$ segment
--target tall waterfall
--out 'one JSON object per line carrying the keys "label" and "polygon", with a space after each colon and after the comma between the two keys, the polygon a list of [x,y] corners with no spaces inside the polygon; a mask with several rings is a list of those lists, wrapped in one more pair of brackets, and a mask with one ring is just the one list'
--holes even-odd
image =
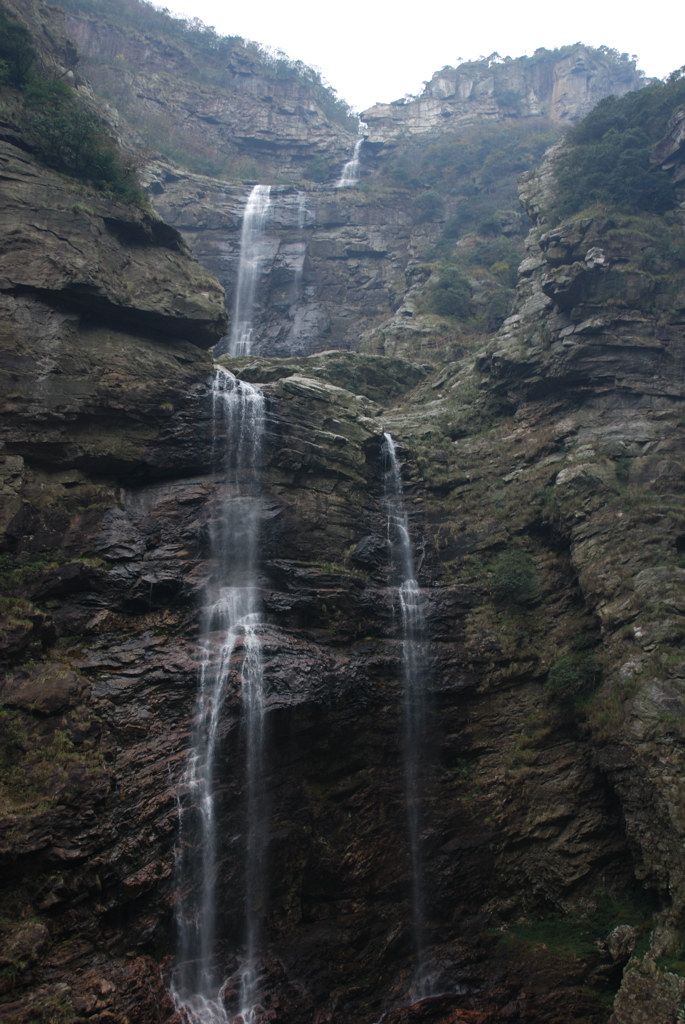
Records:
{"label": "tall waterfall", "polygon": [[360,154],[364,138],[360,137],[356,142],[354,148],[352,158],[344,164],[342,172],[340,177],[336,183],[336,188],[348,187],[356,185],[359,181],[360,165]]}
{"label": "tall waterfall", "polygon": [[[261,615],[257,584],[259,533],[259,498],[255,484],[264,430],[264,398],[257,389],[217,367],[212,389],[215,463],[225,472],[225,482],[210,534],[211,569],[206,586],[198,692],[191,750],[179,794],[179,836],[176,853],[176,921],[178,942],[172,992],[177,1008],[191,1024],[224,1024],[241,1019],[250,1024],[258,995],[258,963],[266,822],[262,790],[264,697],[259,630]],[[219,866],[219,837],[217,833],[215,761],[221,735],[222,709],[231,679],[239,672],[245,749],[246,828],[245,841],[245,954],[240,980],[240,1005],[235,1013],[228,1013],[223,998],[232,979],[225,979],[217,959],[217,878]]]}
{"label": "tall waterfall", "polygon": [[414,555],[403,497],[402,481],[395,443],[391,435],[385,432],[382,449],[384,468],[384,494],[387,516],[392,576],[396,585],[402,625],[403,711],[404,777],[411,876],[412,928],[415,958],[414,996],[421,999],[431,993],[424,962],[425,940],[424,861],[422,843],[423,753],[426,723],[426,633],[421,591],[415,578]]}
{"label": "tall waterfall", "polygon": [[247,200],[242,223],[238,273],[234,300],[229,347],[230,355],[250,354],[251,349],[256,291],[265,256],[264,231],[270,204],[270,186],[255,185]]}

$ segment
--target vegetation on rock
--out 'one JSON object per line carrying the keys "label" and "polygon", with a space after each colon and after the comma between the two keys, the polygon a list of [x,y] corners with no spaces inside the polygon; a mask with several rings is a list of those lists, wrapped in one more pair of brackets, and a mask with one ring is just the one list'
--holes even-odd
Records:
{"label": "vegetation on rock", "polygon": [[491,590],[494,600],[506,604],[525,604],[539,599],[539,588],[532,559],[526,552],[513,550],[501,553],[495,561],[491,585]]}
{"label": "vegetation on rock", "polygon": [[27,84],[36,57],[29,30],[14,20],[0,6],[0,85],[7,84],[19,88]]}
{"label": "vegetation on rock", "polygon": [[299,60],[292,60],[281,51],[267,49],[256,42],[248,41],[239,36],[222,36],[211,26],[206,26],[198,17],[186,18],[172,15],[168,8],[157,8],[148,0],[84,0],[63,0],[61,5],[65,10],[92,15],[103,21],[115,20],[117,26],[127,26],[139,31],[150,32],[161,38],[187,46],[193,53],[195,60],[186,70],[191,79],[205,84],[210,66],[214,69],[219,82],[224,76],[232,58],[250,58],[254,63],[253,72],[266,78],[275,78],[296,81],[308,90],[327,118],[350,128],[356,129],[357,119],[348,104],[337,96],[334,89],[324,80],[318,71]]}
{"label": "vegetation on rock", "polygon": [[125,161],[117,144],[99,117],[80,104],[74,90],[62,81],[34,79],[27,84],[24,95],[28,132],[37,157],[44,165],[109,192],[117,198],[129,203],[141,203],[143,198],[133,166]]}
{"label": "vegetation on rock", "polygon": [[117,143],[101,118],[85,106],[72,86],[63,79],[50,76],[42,70],[28,30],[13,19],[0,6],[0,87],[18,89],[22,108],[21,117],[30,143],[38,160],[45,165],[110,193],[118,199],[131,203],[142,203],[142,195],[133,166],[125,160]]}
{"label": "vegetation on rock", "polygon": [[607,203],[631,210],[662,213],[676,205],[677,197],[672,182],[666,171],[654,165],[651,157],[653,146],[662,139],[672,115],[685,101],[685,75],[675,71],[665,83],[657,83],[619,98],[607,97],[579,124],[570,129],[565,147],[556,165],[558,192],[554,210],[559,217],[567,216],[595,203]]}

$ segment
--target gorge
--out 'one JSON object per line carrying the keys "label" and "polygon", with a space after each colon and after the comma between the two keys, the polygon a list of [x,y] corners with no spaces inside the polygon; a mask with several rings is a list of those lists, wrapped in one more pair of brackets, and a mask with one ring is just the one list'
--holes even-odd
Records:
{"label": "gorge", "polygon": [[[682,427],[685,305],[683,78],[651,87],[625,56],[578,45],[507,61],[487,59],[438,72],[421,97],[364,111],[364,135],[311,71],[266,59],[251,43],[218,39],[135,0],[70,0],[59,9],[36,0],[2,0],[0,51],[0,495],[2,595],[0,722],[0,1020],[29,1022],[315,1024],[675,1024],[685,1007],[683,661],[685,595]],[[90,168],[48,162],[36,80],[63,104],[77,103],[103,150],[137,166],[140,196],[122,171],[102,182]]]}

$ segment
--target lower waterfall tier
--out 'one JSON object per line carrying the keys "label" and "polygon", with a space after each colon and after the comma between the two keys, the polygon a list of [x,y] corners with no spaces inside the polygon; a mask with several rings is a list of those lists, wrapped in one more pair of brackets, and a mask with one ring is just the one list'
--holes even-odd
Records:
{"label": "lower waterfall tier", "polygon": [[[264,612],[260,629],[269,756],[265,786],[269,799],[268,878],[260,986],[265,1019],[353,1021],[494,1021],[509,1011],[528,1021],[606,1021],[606,1004],[630,955],[665,902],[660,879],[676,875],[678,852],[662,829],[657,854],[633,837],[664,818],[660,798],[645,799],[644,749],[626,747],[607,686],[613,657],[597,621],[609,613],[586,586],[599,545],[616,573],[632,571],[645,558],[643,507],[634,510],[585,497],[584,526],[568,548],[584,477],[557,472],[554,519],[548,514],[549,439],[571,413],[534,400],[525,407],[528,422],[540,422],[540,456],[503,484],[520,443],[506,416],[459,446],[423,433],[420,386],[416,418],[390,412],[334,383],[358,361],[374,392],[395,362],[378,357],[332,356],[311,361],[317,377],[277,362],[252,367],[269,382],[260,508],[261,552],[256,582]],[[16,1020],[56,1004],[98,1021],[132,1014],[142,1024],[174,1015],[158,971],[170,967],[176,810],[174,787],[185,766],[197,679],[197,613],[208,563],[209,509],[220,481],[212,468],[208,388],[188,423],[207,458],[203,472],[176,479],[91,482],[80,469],[41,469],[26,456],[21,485],[23,522],[33,527],[6,566],[23,594],[4,633],[5,653],[13,665],[2,686],[7,838],[3,850],[6,954],[21,963]],[[422,830],[425,878],[425,959],[436,997],[414,1003],[410,865],[402,756],[403,639],[388,571],[387,518],[379,458],[384,423],[405,445],[404,496],[412,535],[420,540],[416,572],[426,600],[432,714]],[[216,960],[221,977],[238,976],[244,936],[244,742],[236,671],[232,672],[217,738],[215,809],[218,830]],[[640,629],[651,631],[650,579],[668,601],[671,575],[643,564]],[[672,543],[669,512],[649,524],[652,546]],[[614,523],[621,510],[621,547],[616,549]],[[54,508],[62,508],[59,535],[54,531]]]}

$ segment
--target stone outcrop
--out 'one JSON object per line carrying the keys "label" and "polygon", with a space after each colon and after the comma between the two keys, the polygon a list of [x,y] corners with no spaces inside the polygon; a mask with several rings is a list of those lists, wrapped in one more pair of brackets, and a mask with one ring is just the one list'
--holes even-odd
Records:
{"label": "stone outcrop", "polygon": [[[666,256],[657,273],[651,259],[652,246],[664,254],[683,231],[680,216],[674,229],[655,216],[597,212],[550,227],[545,218],[548,166],[527,181],[523,192],[538,223],[529,236],[527,257],[522,266],[519,305],[480,364],[489,374],[493,391],[516,408],[518,422],[543,414],[551,443],[544,452],[551,479],[548,499],[557,534],[564,537],[587,605],[599,619],[607,655],[602,686],[588,710],[588,722],[598,745],[598,762],[620,799],[629,839],[637,857],[638,874],[663,894],[664,909],[652,938],[651,957],[632,965],[616,1005],[614,1024],[643,1019],[637,1006],[650,1003],[650,1013],[665,1021],[676,1011],[684,989],[679,975],[656,969],[653,957],[677,954],[679,924],[683,911],[682,816],[678,791],[683,769],[678,721],[681,715],[679,649],[685,576],[680,565],[683,445],[676,423],[682,412],[681,334],[684,311],[682,263]],[[525,477],[530,470],[522,466],[515,477]]]}
{"label": "stone outcrop", "polygon": [[665,138],[655,148],[653,156],[655,162],[671,173],[675,183],[681,183],[685,178],[685,107],[681,106],[675,111],[670,120]]}
{"label": "stone outcrop", "polygon": [[181,337],[207,347],[213,344],[222,320],[223,295],[215,280],[192,259],[179,234],[150,212],[103,199],[92,192],[80,195],[55,174],[39,170],[21,149],[8,143],[3,148],[2,246],[0,250],[0,287],[5,294],[38,295],[49,304],[91,313],[109,321],[161,335]]}
{"label": "stone outcrop", "polygon": [[[367,112],[366,138],[361,151],[361,186],[336,189],[337,168],[326,184],[274,185],[265,232],[265,256],[257,296],[253,349],[261,355],[286,356],[339,348],[434,357],[443,344],[434,325],[417,317],[418,284],[425,283],[437,253],[448,255],[445,240],[456,238],[451,223],[469,201],[493,190],[493,178],[481,178],[481,168],[447,177],[432,187],[425,184],[418,169],[414,182],[399,156],[398,167],[392,164],[394,151],[425,133],[424,145],[436,147],[435,163],[460,165],[459,145],[468,141],[488,154],[497,151],[496,139],[477,135],[484,125],[502,123],[521,132],[539,130],[554,138],[563,124],[577,120],[602,97],[638,88],[645,83],[632,62],[582,46],[513,61],[486,61],[440,72],[420,99]],[[164,161],[152,161],[145,170],[145,180],[155,209],[181,232],[195,254],[216,273],[230,296],[236,284],[242,216],[248,188],[180,171]],[[506,191],[498,180],[497,214],[508,236],[521,233],[514,173]],[[481,273],[472,280],[477,308],[486,311],[502,284],[496,281],[485,284]],[[285,164],[289,161],[287,139],[275,140]],[[307,127],[310,149],[318,144]],[[533,140],[524,149],[530,162]],[[433,113],[423,117],[426,103]]]}
{"label": "stone outcrop", "polygon": [[622,55],[577,44],[554,51],[538,50],[533,57],[502,58],[496,53],[482,60],[463,63],[455,68],[447,66],[434,74],[421,95],[387,104],[379,104],[361,113],[371,143],[393,143],[400,135],[429,133],[438,130],[454,131],[484,119],[499,121],[514,117],[543,117],[561,125],[567,125],[582,118],[606,95],[620,96],[645,85],[644,77],[636,70],[635,62]]}
{"label": "stone outcrop", "polygon": [[[2,353],[0,496],[3,592],[0,649],[4,670],[0,724],[2,775],[2,1014],[7,1021],[96,1019],[114,1006],[117,1020],[147,1012],[166,1000],[157,962],[143,955],[102,957],[106,917],[118,919],[125,906],[151,909],[150,895],[172,869],[151,836],[171,835],[175,805],[164,796],[177,734],[153,708],[170,704],[162,680],[173,678],[192,695],[196,673],[192,650],[198,550],[194,517],[205,503],[207,484],[196,477],[208,468],[211,439],[197,433],[211,362],[206,350],[225,330],[224,296],[216,280],[192,258],[179,234],[150,211],[115,203],[90,188],[37,166],[11,112],[4,117],[0,172],[3,201],[0,255],[0,346]],[[132,926],[139,939],[159,919],[144,912]],[[176,621],[177,643],[161,642],[160,625]],[[153,553],[147,528],[153,509],[156,524]],[[130,832],[122,825],[122,815],[142,826]]]}
{"label": "stone outcrop", "polygon": [[6,141],[2,151],[3,237],[0,247],[0,299],[4,316],[3,411],[5,449],[12,458],[29,455],[45,468],[69,470],[97,466],[110,472],[147,461],[160,473],[188,461],[188,453],[178,449],[161,456],[161,437],[172,435],[175,421],[185,414],[177,395],[183,380],[191,392],[199,371],[210,363],[200,348],[215,342],[225,328],[224,296],[216,281],[193,260],[178,234],[153,214],[105,200],[91,190],[71,186],[62,176],[37,168],[21,149]]}
{"label": "stone outcrop", "polygon": [[[583,608],[567,554],[541,542],[533,546],[539,588],[530,608],[510,609],[508,627],[491,595],[487,565],[513,528],[506,510],[485,503],[476,482],[497,472],[497,461],[481,440],[460,446],[458,488],[464,493],[454,520],[445,493],[453,453],[423,444],[420,406],[415,418],[383,409],[377,399],[394,402],[423,381],[425,370],[397,360],[334,353],[295,365],[246,359],[234,369],[263,384],[270,405],[263,511],[264,672],[268,682],[271,902],[267,925],[265,1007],[288,1020],[317,1011],[321,1020],[375,1019],[390,1006],[411,1020],[495,1020],[505,1007],[532,1020],[606,1019],[563,955],[536,950],[496,929],[517,916],[538,916],[593,905],[599,885],[629,890],[635,870],[611,791],[595,766],[591,743],[546,695],[544,680],[557,654],[577,632],[597,637],[596,624]],[[149,483],[127,475],[115,492],[100,482],[91,509],[75,508],[59,539],[25,532],[15,573],[43,631],[10,656],[17,663],[2,688],[10,785],[19,766],[35,789],[10,790],[4,876],[16,907],[30,907],[40,926],[27,957],[14,956],[19,931],[6,933],[7,959],[19,970],[20,988],[12,1009],[17,1021],[56,1000],[93,1020],[124,1019],[131,1005],[139,1021],[170,1012],[146,955],[155,945],[168,950],[175,812],[173,784],[184,764],[195,686],[194,633],[213,480],[206,448],[204,474]],[[404,464],[405,488],[420,556],[420,580],[430,597],[431,767],[425,816],[431,963],[439,988],[459,981],[459,995],[403,1009],[411,973],[401,743],[401,645],[388,578],[380,466],[381,432],[388,426],[409,441],[431,472],[422,481],[413,462]],[[226,698],[219,807],[227,829],[234,828],[241,800],[237,678]],[[23,515],[39,518],[86,485],[73,474],[34,474],[21,496]],[[221,865],[222,918],[227,972],[241,929],[241,860],[230,854]],[[609,978],[618,969],[598,954],[581,968]],[[610,917],[589,926],[593,940],[607,938]],[[65,946],[77,920],[80,942]],[[518,528],[535,512],[521,506]],[[29,648],[38,666],[20,665]],[[53,776],[46,792],[47,757]],[[534,974],[546,980],[529,989]]]}

